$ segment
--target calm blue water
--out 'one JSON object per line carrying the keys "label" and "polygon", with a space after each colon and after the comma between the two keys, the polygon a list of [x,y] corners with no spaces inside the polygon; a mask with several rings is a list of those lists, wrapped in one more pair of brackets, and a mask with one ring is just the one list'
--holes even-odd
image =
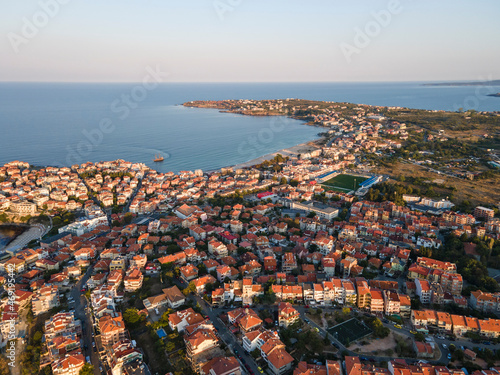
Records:
{"label": "calm blue water", "polygon": [[[142,162],[162,172],[198,169],[208,170],[243,162],[268,153],[316,138],[321,129],[307,126],[298,121],[270,117],[253,117],[221,113],[216,110],[186,108],[178,105],[191,100],[298,98],[441,110],[456,110],[461,107],[490,111],[500,111],[500,98],[488,97],[485,89],[479,90],[475,87],[427,87],[417,83],[284,83],[192,84],[166,83],[159,86],[125,108],[121,95],[129,95],[137,84],[61,84],[39,83],[0,83],[0,164],[17,159],[40,165],[68,165],[90,161],[113,160],[119,158],[135,162]],[[160,164],[151,162],[155,154],[162,154],[166,160]],[[500,87],[493,87],[491,91],[500,92]]]}
{"label": "calm blue water", "polygon": [[11,237],[8,237],[4,235],[0,232],[0,249],[4,248],[10,241],[11,239]]}
{"label": "calm blue water", "polygon": [[11,228],[4,226],[0,226],[0,249],[2,249],[12,240],[16,237],[16,233]]}

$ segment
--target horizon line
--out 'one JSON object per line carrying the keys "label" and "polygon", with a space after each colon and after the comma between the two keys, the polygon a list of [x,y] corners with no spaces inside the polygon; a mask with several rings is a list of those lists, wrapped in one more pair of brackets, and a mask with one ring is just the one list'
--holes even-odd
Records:
{"label": "horizon line", "polygon": [[[455,83],[453,82],[466,83],[479,82],[486,83],[499,80],[495,79],[487,80],[482,81],[475,79],[457,79],[455,80],[393,80],[395,81],[388,80],[346,81],[170,81],[160,82],[159,84],[177,83],[186,84],[289,84],[328,83]],[[143,81],[31,81],[3,80],[5,81],[0,80],[0,84],[5,83],[40,83],[63,84],[108,84],[112,83],[117,84],[139,84]]]}

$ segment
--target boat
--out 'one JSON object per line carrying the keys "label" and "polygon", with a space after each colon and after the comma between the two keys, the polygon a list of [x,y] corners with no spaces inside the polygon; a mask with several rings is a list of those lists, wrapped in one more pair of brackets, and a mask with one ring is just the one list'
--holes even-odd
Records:
{"label": "boat", "polygon": [[155,158],[152,160],[155,162],[162,162],[164,159],[164,157],[159,155],[155,155]]}

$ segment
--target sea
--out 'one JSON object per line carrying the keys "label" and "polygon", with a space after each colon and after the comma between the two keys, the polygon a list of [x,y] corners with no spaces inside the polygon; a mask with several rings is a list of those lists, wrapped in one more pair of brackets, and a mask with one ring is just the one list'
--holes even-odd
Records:
{"label": "sea", "polygon": [[[295,98],[449,111],[472,109],[479,111],[500,111],[500,98],[486,95],[500,91],[500,87],[458,86],[426,86],[421,82],[389,83],[165,83],[153,87],[135,83],[0,83],[0,165],[13,160],[19,160],[42,166],[68,166],[79,163],[120,159],[143,163],[160,172],[201,169],[206,171],[245,162],[260,156],[318,138],[322,128],[305,126],[303,122],[282,117],[257,117],[223,113],[217,110],[183,107],[182,103],[194,100],[251,99]],[[152,160],[159,155],[165,159],[157,164]]]}
{"label": "sea", "polygon": [[7,246],[9,242],[10,242],[15,238],[22,233],[23,233],[26,228],[20,226],[12,225],[0,225],[0,250]]}

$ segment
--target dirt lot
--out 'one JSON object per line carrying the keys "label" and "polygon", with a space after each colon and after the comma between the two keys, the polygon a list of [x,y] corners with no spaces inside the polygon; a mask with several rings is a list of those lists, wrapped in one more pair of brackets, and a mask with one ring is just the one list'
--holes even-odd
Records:
{"label": "dirt lot", "polygon": [[[454,199],[454,203],[460,202],[464,200],[469,200],[473,205],[482,204],[492,204],[496,205],[500,200],[500,189],[497,188],[500,186],[500,178],[498,177],[492,179],[478,180],[473,181],[444,176],[441,174],[430,172],[423,167],[401,163],[396,163],[390,167],[378,167],[375,171],[382,174],[388,174],[396,178],[401,175],[407,177],[421,177],[427,180],[432,181],[436,179],[440,179],[444,180],[444,185],[456,187],[457,191],[453,193]],[[438,188],[434,188],[436,193],[444,195],[449,194],[449,190],[442,191]],[[399,182],[402,184],[408,184]],[[446,196],[441,197],[445,198]]]}
{"label": "dirt lot", "polygon": [[[383,355],[386,350],[394,350],[396,346],[396,337],[405,338],[405,336],[399,335],[391,331],[389,335],[385,338],[381,339],[373,339],[371,338],[358,340],[357,342],[350,345],[348,349],[355,351],[359,351],[359,353],[376,355],[377,354],[381,354]],[[362,345],[360,344],[365,341],[368,342],[368,345]]]}

